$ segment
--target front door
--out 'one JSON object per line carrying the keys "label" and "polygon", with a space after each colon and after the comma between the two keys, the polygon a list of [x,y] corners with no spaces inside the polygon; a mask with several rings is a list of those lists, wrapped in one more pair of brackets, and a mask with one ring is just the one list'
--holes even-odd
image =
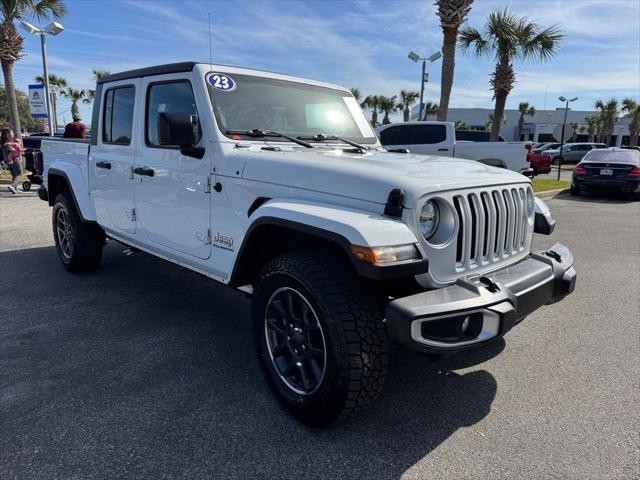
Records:
{"label": "front door", "polygon": [[205,105],[198,106],[190,79],[173,75],[160,81],[155,77],[141,81],[145,93],[144,132],[140,140],[134,168],[136,211],[137,219],[150,242],[185,254],[203,259],[209,258],[211,250],[210,240],[210,190],[208,181],[211,170],[211,155],[207,153],[201,158],[184,155],[177,146],[160,145],[158,139],[158,118],[161,113],[187,113],[194,118],[194,125],[198,132],[198,146],[204,146],[203,130],[200,126],[198,111],[205,112]]}
{"label": "front door", "polygon": [[134,145],[136,134],[134,127],[134,120],[137,116],[138,107],[135,101],[140,80],[127,80],[110,86],[104,91],[101,99],[97,98],[93,101],[101,102],[99,125],[94,125],[92,134],[98,137],[96,143],[90,147],[89,174],[98,223],[108,229],[130,233],[135,233],[136,227],[134,212],[134,190],[132,172],[134,157]]}

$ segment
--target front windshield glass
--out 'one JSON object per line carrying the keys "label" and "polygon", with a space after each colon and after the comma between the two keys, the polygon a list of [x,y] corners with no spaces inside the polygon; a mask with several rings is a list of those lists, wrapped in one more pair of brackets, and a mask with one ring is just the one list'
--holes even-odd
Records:
{"label": "front windshield glass", "polygon": [[[329,136],[336,136],[360,143],[374,144],[377,138],[354,97],[350,93],[340,90],[283,80],[245,75],[210,73],[206,77],[217,121],[223,133],[230,138],[234,136],[228,131],[247,131],[255,129],[276,132],[293,137],[310,137],[320,133]],[[269,141],[287,141],[279,138],[269,137]]]}

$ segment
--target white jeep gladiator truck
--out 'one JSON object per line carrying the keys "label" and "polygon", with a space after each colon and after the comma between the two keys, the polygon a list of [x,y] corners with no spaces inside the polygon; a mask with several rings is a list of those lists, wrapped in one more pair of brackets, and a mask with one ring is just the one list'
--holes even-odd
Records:
{"label": "white jeep gladiator truck", "polygon": [[281,74],[218,65],[178,63],[113,74],[97,83],[90,141],[44,139],[45,182],[37,194],[52,206],[53,234],[60,261],[71,273],[96,270],[106,241],[113,240],[167,260],[251,295],[257,352],[269,383],[289,410],[306,425],[325,426],[370,404],[382,388],[386,374],[388,338],[428,355],[438,356],[480,346],[499,338],[538,307],[558,301],[574,290],[575,276],[572,253],[560,243],[543,252],[530,252],[534,232],[551,233],[554,222],[545,204],[534,197],[530,182],[520,174],[471,161],[384,151],[353,96],[343,87]]}
{"label": "white jeep gladiator truck", "polygon": [[531,142],[487,142],[457,141],[454,123],[437,121],[415,121],[380,126],[376,130],[380,138],[381,143],[385,148],[397,150],[406,149],[413,153],[420,154],[436,155],[444,157],[453,157],[474,160],[484,164],[509,169],[530,176],[532,172],[527,156],[531,147]]}

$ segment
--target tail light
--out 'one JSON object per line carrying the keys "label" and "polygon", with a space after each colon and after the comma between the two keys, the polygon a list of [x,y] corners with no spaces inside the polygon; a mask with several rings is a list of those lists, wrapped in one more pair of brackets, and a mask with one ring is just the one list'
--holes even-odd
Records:
{"label": "tail light", "polygon": [[587,173],[585,168],[580,164],[578,164],[574,170],[573,175],[576,176],[583,176]]}
{"label": "tail light", "polygon": [[634,167],[627,175],[627,176],[634,177],[640,177],[640,167]]}

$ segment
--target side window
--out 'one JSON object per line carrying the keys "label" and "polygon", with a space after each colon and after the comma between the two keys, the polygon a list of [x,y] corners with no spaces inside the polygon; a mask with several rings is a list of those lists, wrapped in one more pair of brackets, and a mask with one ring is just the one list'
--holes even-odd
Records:
{"label": "side window", "polygon": [[[186,80],[175,81],[175,82],[151,84],[148,89],[147,94],[146,117],[146,144],[151,147],[168,148],[165,146],[161,146],[158,141],[158,118],[160,113],[186,113],[193,116],[197,119],[198,115],[196,104],[192,88],[190,82]],[[194,126],[197,130],[196,137],[199,141],[202,135],[200,123],[196,122]]]}
{"label": "side window", "polygon": [[412,125],[407,127],[408,133],[408,144],[433,144],[440,143],[446,140],[446,127],[443,125]]}
{"label": "side window", "polygon": [[380,132],[380,140],[383,145],[407,145],[407,128],[398,126],[388,128]]}
{"label": "side window", "polygon": [[103,143],[122,145],[128,145],[131,143],[135,97],[135,88],[130,86],[111,89],[106,92],[104,99],[102,139]]}

